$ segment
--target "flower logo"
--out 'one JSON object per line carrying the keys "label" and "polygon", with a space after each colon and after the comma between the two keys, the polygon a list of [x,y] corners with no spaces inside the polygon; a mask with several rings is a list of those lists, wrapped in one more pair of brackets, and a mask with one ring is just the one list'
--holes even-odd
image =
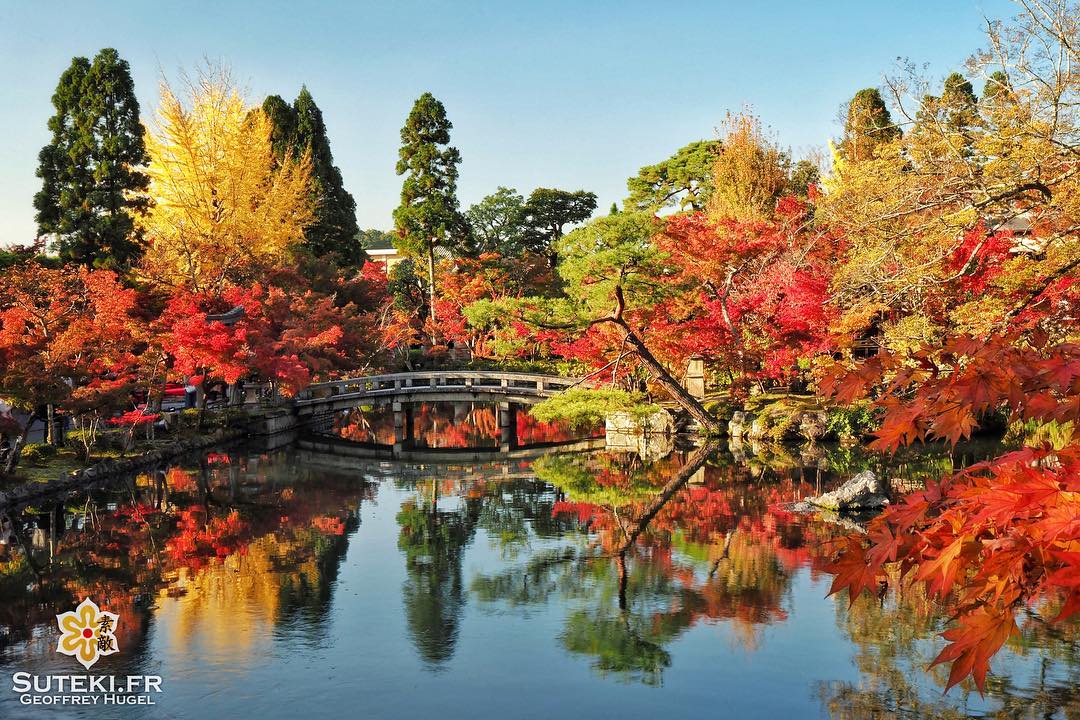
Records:
{"label": "flower logo", "polygon": [[56,615],[61,634],[57,646],[57,652],[74,657],[88,670],[101,656],[113,654],[118,651],[117,641],[114,633],[118,623],[118,615],[100,610],[92,600],[86,598],[75,610]]}

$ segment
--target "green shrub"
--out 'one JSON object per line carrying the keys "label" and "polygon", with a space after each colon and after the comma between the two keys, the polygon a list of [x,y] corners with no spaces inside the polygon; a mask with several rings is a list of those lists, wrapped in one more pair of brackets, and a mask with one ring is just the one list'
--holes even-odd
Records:
{"label": "green shrub", "polygon": [[20,461],[26,464],[35,465],[41,465],[46,463],[48,459],[55,456],[57,452],[56,447],[46,443],[35,443],[24,446],[20,457]]}
{"label": "green shrub", "polygon": [[74,444],[84,444],[86,437],[90,435],[90,432],[85,430],[72,430],[67,433],[67,441]]}
{"label": "green shrub", "polygon": [[866,403],[844,407],[830,407],[827,412],[826,429],[826,437],[841,439],[862,437],[877,428],[878,424],[872,405]]}
{"label": "green shrub", "polygon": [[[102,428],[97,430],[95,441],[92,447],[104,450],[114,450],[119,449],[123,446],[126,434],[126,430],[111,428]],[[85,446],[85,439],[91,433],[87,430],[74,430],[67,433],[67,438],[70,443],[81,446]]]}
{"label": "green shrub", "polygon": [[1013,447],[1030,446],[1035,447],[1050,444],[1055,450],[1059,450],[1071,442],[1074,434],[1074,425],[1072,421],[1061,423],[1056,421],[1042,422],[1038,420],[1015,421],[1009,425],[1002,441],[1008,446]]}
{"label": "green shrub", "polygon": [[608,415],[617,412],[626,412],[638,419],[642,419],[660,410],[659,406],[645,402],[644,396],[615,389],[595,389],[573,388],[558,394],[531,408],[530,414],[542,422],[564,421],[574,428],[586,427],[601,424]]}

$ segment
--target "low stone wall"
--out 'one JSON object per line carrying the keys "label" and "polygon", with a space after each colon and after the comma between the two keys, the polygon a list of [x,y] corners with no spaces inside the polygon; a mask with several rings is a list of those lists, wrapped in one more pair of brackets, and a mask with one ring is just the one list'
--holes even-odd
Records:
{"label": "low stone wall", "polygon": [[245,438],[249,434],[243,429],[225,429],[197,438],[177,441],[165,448],[157,449],[129,458],[105,459],[85,468],[60,475],[54,481],[26,483],[5,491],[0,491],[0,510],[13,506],[25,504],[41,498],[90,485],[101,479],[149,469],[190,452]]}
{"label": "low stone wall", "polygon": [[263,436],[268,436],[295,431],[313,420],[302,421],[291,409],[280,408],[282,409],[271,410],[252,417],[248,420],[246,430],[247,434],[254,437]]}

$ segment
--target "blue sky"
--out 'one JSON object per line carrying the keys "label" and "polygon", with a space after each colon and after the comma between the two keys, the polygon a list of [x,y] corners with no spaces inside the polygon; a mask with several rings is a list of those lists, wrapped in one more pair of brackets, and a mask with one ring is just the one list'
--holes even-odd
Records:
{"label": "blue sky", "polygon": [[463,155],[459,193],[464,208],[502,184],[526,193],[536,186],[594,190],[603,209],[625,196],[625,180],[641,166],[661,160],[689,141],[711,136],[726,113],[748,104],[796,155],[839,134],[838,109],[858,88],[879,84],[900,57],[927,64],[930,74],[943,77],[983,43],[984,17],[999,18],[1016,14],[1007,0],[735,2],[603,2],[584,0],[549,2],[423,2],[185,1],[161,2],[0,0],[0,66],[7,78],[0,86],[0,244],[29,241],[34,236],[32,197],[40,183],[34,175],[38,150],[48,139],[47,125],[55,83],[74,55],[91,56],[103,47],[114,46],[131,65],[145,118],[156,106],[158,81],[207,58],[228,64],[255,103],[272,92],[291,100],[305,82],[325,114],[335,158],[355,199],[360,227],[388,228],[401,185],[394,172],[400,127],[416,97],[429,90],[444,102],[454,127],[453,140]]}

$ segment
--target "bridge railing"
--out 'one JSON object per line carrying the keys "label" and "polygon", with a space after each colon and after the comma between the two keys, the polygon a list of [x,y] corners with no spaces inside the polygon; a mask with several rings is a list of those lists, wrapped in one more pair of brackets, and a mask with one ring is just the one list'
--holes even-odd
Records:
{"label": "bridge railing", "polygon": [[315,404],[343,396],[352,397],[402,395],[436,393],[455,390],[500,393],[521,393],[539,396],[550,396],[581,383],[580,379],[528,373],[489,371],[419,371],[376,375],[343,379],[313,384],[298,393],[294,399],[297,405]]}

